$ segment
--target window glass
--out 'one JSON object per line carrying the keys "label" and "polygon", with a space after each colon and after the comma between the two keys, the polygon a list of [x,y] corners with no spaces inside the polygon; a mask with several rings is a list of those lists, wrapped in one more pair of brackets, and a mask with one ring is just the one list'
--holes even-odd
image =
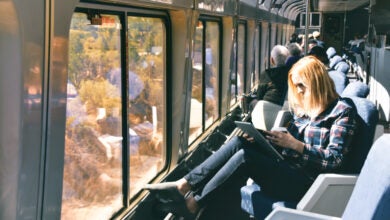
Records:
{"label": "window glass", "polygon": [[193,64],[192,87],[191,103],[189,131],[189,143],[191,143],[202,133],[203,127],[203,100],[202,96],[203,90],[203,75],[202,77],[203,69],[203,34],[204,26],[202,21],[198,21],[198,24],[195,31],[194,49]]}
{"label": "window glass", "polygon": [[192,88],[190,120],[189,129],[190,129],[189,136],[189,143],[191,143],[208,127],[219,118],[219,64],[220,38],[219,23],[211,21],[198,21],[195,33],[193,66]]}
{"label": "window glass", "polygon": [[271,26],[271,48],[273,48],[277,43],[277,24],[272,23]]}
{"label": "window glass", "polygon": [[261,25],[261,47],[261,60],[260,67],[261,71],[264,71],[268,66],[268,60],[269,40],[269,34],[268,23],[264,22],[262,22]]}
{"label": "window glass", "polygon": [[219,29],[219,24],[216,22],[206,22],[205,43],[206,47],[205,50],[205,69],[204,73],[205,77],[205,100],[206,98],[205,107],[205,120],[206,128],[219,118],[219,81],[219,50],[220,52],[219,43],[220,36]]}
{"label": "window glass", "polygon": [[[161,18],[128,17],[127,36],[127,51],[121,51],[121,25],[119,16],[104,14],[96,15],[102,20],[96,25],[92,25],[86,13],[74,13],[72,18],[69,36],[69,54],[66,131],[65,140],[65,157],[61,219],[108,219],[123,206],[123,184],[129,184],[129,192],[130,198],[134,195],[161,170],[165,163],[164,157],[165,135],[163,131],[165,126],[165,63],[165,25]],[[129,182],[123,178],[123,158],[129,159]],[[127,53],[128,69],[123,71],[122,53]],[[127,110],[126,119],[122,119],[122,108]],[[122,91],[126,91],[127,99],[123,99]],[[123,152],[129,152],[129,155],[124,155]],[[126,151],[122,150],[125,145]],[[126,144],[123,137],[127,140]]]}
{"label": "window glass", "polygon": [[120,22],[118,16],[102,14],[102,24],[97,26],[91,24],[86,14],[82,13],[73,13],[69,35],[69,55],[66,122],[65,151],[61,219],[107,219],[122,206],[122,175],[121,154],[122,140],[121,91],[122,83],[120,53]]}
{"label": "window glass", "polygon": [[255,87],[258,83],[260,70],[260,58],[261,42],[260,35],[261,29],[260,31],[260,26],[257,26],[255,34],[254,45],[254,57],[255,55],[254,60],[255,65],[251,79],[251,88]]}
{"label": "window glass", "polygon": [[246,60],[245,58],[246,34],[245,24],[239,24],[238,29],[238,42],[237,71],[238,79],[237,77],[237,82],[238,94],[236,95],[242,95],[245,91],[245,73],[246,69],[245,66]]}
{"label": "window glass", "polygon": [[165,156],[164,151],[165,141],[164,137],[166,100],[165,87],[165,68],[166,50],[165,46],[166,38],[165,24],[161,18],[156,18],[129,16],[127,17],[128,25],[127,29],[128,43],[128,95],[128,118],[127,122],[129,127],[128,136],[130,159],[129,168],[130,166],[130,198],[141,189],[143,185],[150,181],[164,166],[165,162],[164,160]]}

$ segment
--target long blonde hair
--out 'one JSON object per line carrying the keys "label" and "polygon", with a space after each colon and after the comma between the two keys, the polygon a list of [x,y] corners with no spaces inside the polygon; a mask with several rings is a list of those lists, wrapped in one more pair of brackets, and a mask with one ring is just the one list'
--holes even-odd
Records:
{"label": "long blonde hair", "polygon": [[[319,60],[313,56],[307,56],[300,59],[291,69],[288,76],[288,82],[289,88],[288,93],[289,107],[293,110],[295,114],[302,115],[306,115],[313,118],[319,114],[326,109],[329,104],[339,97],[338,93],[336,92],[334,82],[330,77],[324,64]],[[304,99],[303,95],[299,93],[297,89],[292,80],[292,76],[295,72],[302,80],[303,84],[307,87],[307,92],[311,93],[308,99]]]}

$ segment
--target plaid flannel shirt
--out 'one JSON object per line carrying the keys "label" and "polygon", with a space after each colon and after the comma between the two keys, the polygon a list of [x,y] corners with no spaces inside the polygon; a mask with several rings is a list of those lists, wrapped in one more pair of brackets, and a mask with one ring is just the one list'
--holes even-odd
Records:
{"label": "plaid flannel shirt", "polygon": [[307,117],[300,117],[294,116],[294,118],[289,124],[287,129],[295,138],[305,143],[305,146],[302,154],[290,149],[283,149],[282,154],[290,161],[309,172],[309,174],[316,175],[323,172],[335,171],[341,166],[345,155],[349,150],[355,130],[357,113],[356,108],[351,100],[347,98],[340,98],[329,106],[327,110],[326,110],[313,120]]}

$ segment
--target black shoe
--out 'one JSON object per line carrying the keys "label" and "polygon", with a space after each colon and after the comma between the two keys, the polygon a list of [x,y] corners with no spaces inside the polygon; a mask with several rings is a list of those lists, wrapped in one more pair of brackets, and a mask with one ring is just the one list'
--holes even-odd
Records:
{"label": "black shoe", "polygon": [[195,213],[191,213],[187,208],[185,201],[181,202],[173,201],[169,202],[163,202],[157,205],[157,209],[166,213],[171,213],[176,217],[183,217],[184,219],[185,220],[195,220],[197,216],[197,214]]}
{"label": "black shoe", "polygon": [[146,184],[143,188],[155,193],[157,193],[157,196],[161,202],[181,202],[185,204],[185,200],[184,197],[178,190],[176,183],[172,182],[164,182],[166,183],[150,184]]}

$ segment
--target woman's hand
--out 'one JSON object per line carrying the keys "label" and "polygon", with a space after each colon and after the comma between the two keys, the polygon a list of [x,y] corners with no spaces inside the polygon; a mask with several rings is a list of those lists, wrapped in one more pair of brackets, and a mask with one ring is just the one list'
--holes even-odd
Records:
{"label": "woman's hand", "polygon": [[250,136],[246,133],[245,133],[241,136],[243,137],[248,141],[252,143],[254,142],[254,138]]}
{"label": "woman's hand", "polygon": [[281,147],[286,148],[292,149],[300,153],[303,153],[304,148],[305,144],[302,142],[293,137],[289,132],[273,131],[264,131],[265,134],[267,139],[274,144]]}

